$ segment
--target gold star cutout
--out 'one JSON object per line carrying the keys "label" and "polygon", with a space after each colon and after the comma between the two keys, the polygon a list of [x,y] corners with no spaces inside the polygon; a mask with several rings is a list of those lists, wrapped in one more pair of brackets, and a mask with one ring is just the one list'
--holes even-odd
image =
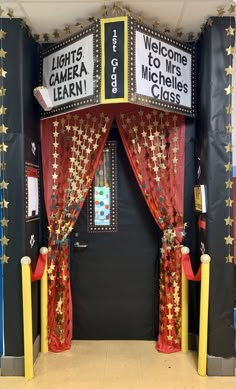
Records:
{"label": "gold star cutout", "polygon": [[2,115],[6,114],[7,108],[6,108],[2,105],[0,108],[0,115]]}
{"label": "gold star cutout", "polygon": [[6,14],[10,17],[8,18],[13,18],[14,16],[14,12],[13,8],[8,8],[8,13]]}
{"label": "gold star cutout", "polygon": [[6,143],[2,143],[1,145],[0,143],[0,153],[2,151],[7,152],[7,150],[8,146],[6,145],[4,144]]}
{"label": "gold star cutout", "polygon": [[228,207],[232,207],[233,201],[231,198],[229,198],[225,200],[227,208]]}
{"label": "gold star cutout", "polygon": [[3,68],[0,68],[0,76],[5,78],[7,73]]}
{"label": "gold star cutout", "polygon": [[232,28],[230,25],[228,29],[227,27],[225,30],[227,32],[227,36],[231,35],[234,36],[235,28]]}
{"label": "gold star cutout", "polygon": [[227,131],[227,133],[232,133],[233,129],[233,126],[230,124],[225,127]]}
{"label": "gold star cutout", "polygon": [[9,257],[4,254],[1,258],[2,263],[8,263],[8,261],[10,257]]}
{"label": "gold star cutout", "polygon": [[0,58],[5,58],[5,57],[7,53],[7,52],[2,49],[4,48],[1,48],[0,51]]}
{"label": "gold star cutout", "polygon": [[226,95],[232,94],[234,89],[235,88],[231,85],[227,85],[229,86],[226,88],[224,88],[226,92]]}
{"label": "gold star cutout", "polygon": [[7,133],[8,127],[6,127],[3,123],[0,127],[0,134],[4,133],[5,135]]}
{"label": "gold star cutout", "polygon": [[229,144],[224,147],[227,153],[234,151],[233,150],[233,145],[231,144]]}
{"label": "gold star cutout", "polygon": [[232,189],[233,185],[233,180],[232,182],[229,178],[228,181],[225,182],[227,190],[228,189]]}
{"label": "gold star cutout", "polygon": [[0,30],[0,39],[4,39],[5,38],[7,33],[1,29]]}
{"label": "gold star cutout", "polygon": [[0,16],[3,16],[1,15],[5,12],[4,11],[0,5]]}
{"label": "gold star cutout", "polygon": [[225,13],[224,7],[219,7],[217,10],[218,16],[221,16],[222,17]]}
{"label": "gold star cutout", "polygon": [[232,263],[233,262],[233,258],[235,258],[229,254],[226,258],[225,256],[226,262],[227,263]]}
{"label": "gold star cutout", "polygon": [[234,238],[233,238],[229,235],[226,237],[224,237],[225,241],[225,244],[230,245],[232,245],[234,240]]}
{"label": "gold star cutout", "polygon": [[58,127],[59,123],[57,120],[53,122],[54,127]]}
{"label": "gold star cutout", "polygon": [[8,206],[9,202],[7,202],[4,198],[2,202],[0,202],[0,206],[3,208],[8,208]]}
{"label": "gold star cutout", "polygon": [[2,180],[2,182],[0,184],[0,188],[3,189],[8,189],[8,187],[9,183],[4,180]]}
{"label": "gold star cutout", "polygon": [[1,98],[3,95],[4,97],[6,93],[6,89],[2,87],[1,89],[0,87],[0,94]]}
{"label": "gold star cutout", "polygon": [[232,114],[233,109],[232,105],[228,105],[225,109],[226,109],[226,113],[228,114]]}
{"label": "gold star cutout", "polygon": [[231,4],[228,10],[228,12],[232,14],[233,13],[235,12],[236,5],[233,5]]}
{"label": "gold star cutout", "polygon": [[232,46],[228,46],[230,47],[226,48],[227,55],[230,56],[228,55],[233,55],[234,53],[234,47]]}
{"label": "gold star cutout", "polygon": [[5,217],[1,220],[0,221],[2,225],[2,227],[7,227],[9,222],[9,219],[8,221]]}
{"label": "gold star cutout", "polygon": [[9,239],[4,235],[0,240],[1,241],[3,245],[8,245],[8,241],[11,239]]}
{"label": "gold star cutout", "polygon": [[227,225],[232,226],[233,225],[233,221],[235,221],[229,216],[223,220],[225,220],[226,227]]}
{"label": "gold star cutout", "polygon": [[225,68],[226,75],[232,75],[234,70],[231,65],[227,68]]}
{"label": "gold star cutout", "polygon": [[223,166],[225,166],[225,169],[227,172],[232,170],[232,164],[229,162]]}

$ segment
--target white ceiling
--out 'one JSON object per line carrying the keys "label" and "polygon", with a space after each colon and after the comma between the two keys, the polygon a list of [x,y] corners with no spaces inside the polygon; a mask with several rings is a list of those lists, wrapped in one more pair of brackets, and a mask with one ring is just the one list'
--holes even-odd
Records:
{"label": "white ceiling", "polygon": [[109,16],[118,16],[131,12],[131,15],[151,25],[158,25],[158,29],[163,30],[170,30],[171,35],[175,35],[179,32],[178,36],[187,39],[189,34],[193,33],[195,40],[202,26],[210,16],[216,16],[221,14],[221,9],[224,15],[236,15],[232,6],[234,5],[236,11],[236,4],[231,0],[128,0],[123,2],[119,2],[103,0],[18,0],[4,1],[0,0],[1,9],[3,12],[1,17],[8,17],[12,15],[17,18],[22,18],[32,30],[33,34],[39,35],[39,40],[56,40],[61,39],[71,33],[76,31],[89,23],[89,18],[102,18],[105,10]]}

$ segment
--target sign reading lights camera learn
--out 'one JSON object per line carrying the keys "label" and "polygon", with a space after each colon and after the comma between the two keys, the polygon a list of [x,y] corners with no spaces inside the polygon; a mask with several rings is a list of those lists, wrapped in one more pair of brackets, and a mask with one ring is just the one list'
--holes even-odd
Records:
{"label": "sign reading lights camera learn", "polygon": [[[94,40],[95,38],[93,28],[92,26],[81,33],[77,34],[61,44],[58,44],[46,50],[43,60],[43,85],[48,88],[52,109],[53,107],[54,112],[61,111],[81,105],[92,105],[95,103],[94,98],[96,93],[94,80],[96,79],[95,68],[95,60],[96,56],[94,50]],[[56,107],[62,107],[60,109]]]}
{"label": "sign reading lights camera learn", "polygon": [[195,111],[194,94],[194,66],[193,51],[192,47],[183,43],[175,41],[141,25],[137,25],[135,33],[135,69],[136,91],[133,90],[133,100],[137,99],[140,103],[144,102],[148,105],[156,105],[160,107],[170,109],[194,116]]}

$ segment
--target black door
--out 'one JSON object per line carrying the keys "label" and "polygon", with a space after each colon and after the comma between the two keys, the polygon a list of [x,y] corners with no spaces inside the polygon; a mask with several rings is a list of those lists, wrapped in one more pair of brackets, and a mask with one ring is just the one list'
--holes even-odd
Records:
{"label": "black door", "polygon": [[[117,180],[117,232],[88,232],[89,201],[87,199],[76,224],[75,231],[71,238],[71,278],[73,309],[73,339],[140,339],[149,340],[157,338],[158,322],[158,269],[161,233],[151,215],[132,171],[117,129],[113,128],[110,132],[108,141],[113,140],[116,146]],[[74,247],[78,241],[80,247]]]}

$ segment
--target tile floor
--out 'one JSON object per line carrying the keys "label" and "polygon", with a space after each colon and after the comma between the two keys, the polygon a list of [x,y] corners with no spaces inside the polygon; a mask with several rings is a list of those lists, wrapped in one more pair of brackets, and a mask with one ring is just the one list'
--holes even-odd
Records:
{"label": "tile floor", "polygon": [[34,372],[35,376],[33,380],[26,382],[23,377],[0,377],[0,389],[88,389],[184,389],[231,389],[236,388],[236,377],[200,377],[197,373],[197,355],[193,352],[188,352],[187,354],[177,353],[169,355],[159,353],[154,349],[155,343],[148,341],[73,341],[71,350],[58,354],[52,353],[44,354],[40,354],[34,366]]}

